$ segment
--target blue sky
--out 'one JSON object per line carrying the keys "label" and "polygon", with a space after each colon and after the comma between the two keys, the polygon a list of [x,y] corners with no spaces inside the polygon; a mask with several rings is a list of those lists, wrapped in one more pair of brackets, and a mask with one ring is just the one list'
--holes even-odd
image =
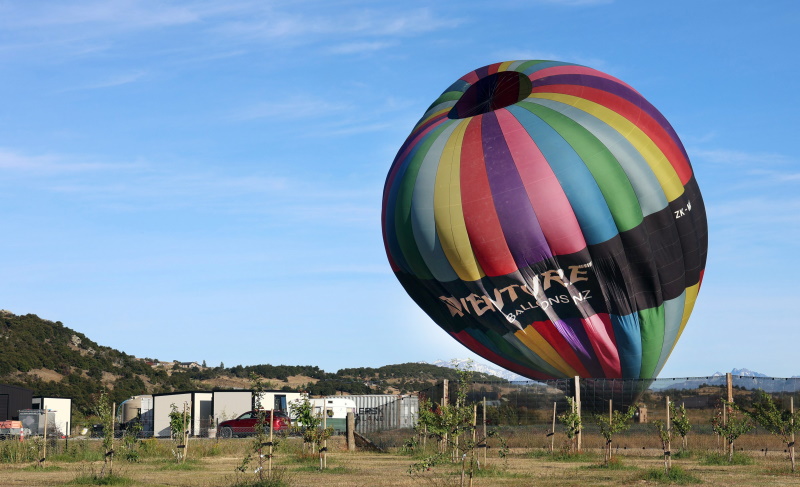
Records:
{"label": "blue sky", "polygon": [[42,0],[34,2],[0,1],[0,205],[2,218],[0,308],[59,321],[99,342],[137,356],[232,364],[313,364],[326,370],[472,356],[419,311],[393,276],[384,253],[380,228],[381,191],[391,160],[416,121],[443,90],[468,71],[495,62],[518,59],[551,59],[589,65],[626,81],[647,97],[670,120],[686,146],[706,202],[710,229],[709,258],[697,308],[661,377],[698,376],[742,366],[781,378],[800,374],[795,356],[800,338],[794,258],[800,242],[800,177],[798,63],[800,4],[792,1],[441,1],[437,2],[267,1]]}

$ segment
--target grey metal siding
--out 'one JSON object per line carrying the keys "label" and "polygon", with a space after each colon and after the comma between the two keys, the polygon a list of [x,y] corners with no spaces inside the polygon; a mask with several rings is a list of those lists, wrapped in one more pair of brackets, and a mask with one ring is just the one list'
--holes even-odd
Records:
{"label": "grey metal siding", "polygon": [[[19,410],[31,409],[32,404],[33,390],[16,386],[0,384],[0,421],[9,420],[19,420]],[[4,409],[3,405],[7,406]]]}

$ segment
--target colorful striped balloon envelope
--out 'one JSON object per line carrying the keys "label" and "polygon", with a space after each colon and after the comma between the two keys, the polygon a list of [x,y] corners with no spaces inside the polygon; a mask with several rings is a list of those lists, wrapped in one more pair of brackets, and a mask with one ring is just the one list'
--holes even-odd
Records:
{"label": "colorful striped balloon envelope", "polygon": [[389,171],[383,194],[382,223],[386,251],[393,270],[411,298],[443,329],[473,352],[505,368],[532,379],[567,378],[655,378],[684,330],[697,297],[707,257],[707,225],[703,201],[684,146],[664,116],[629,85],[597,70],[574,64],[550,61],[515,61],[492,64],[469,73],[453,84],[430,106],[400,149]]}

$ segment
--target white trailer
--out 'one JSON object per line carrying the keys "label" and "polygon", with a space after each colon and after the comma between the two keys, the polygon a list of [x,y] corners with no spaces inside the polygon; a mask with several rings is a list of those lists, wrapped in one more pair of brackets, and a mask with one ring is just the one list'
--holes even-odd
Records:
{"label": "white trailer", "polygon": [[240,415],[253,409],[253,395],[251,391],[247,390],[239,391],[214,391],[212,394],[212,413],[215,425],[222,421],[236,418]]}
{"label": "white trailer", "polygon": [[303,397],[307,397],[307,393],[294,392],[288,391],[271,390],[269,391],[263,391],[258,398],[254,394],[254,405],[257,399],[260,399],[260,408],[267,410],[273,409],[277,411],[283,411],[289,413],[289,405],[296,401],[302,401]]}
{"label": "white trailer", "polygon": [[346,423],[347,413],[356,413],[357,407],[355,401],[346,396],[332,396],[328,397],[310,399],[309,401],[312,407],[312,413],[320,418],[325,417],[325,423],[327,427],[332,427],[337,433],[346,431]]}
{"label": "white trailer", "polygon": [[[32,397],[32,409],[49,410],[48,416],[52,415],[53,420],[48,420],[48,428],[52,426],[56,429],[53,433],[59,436],[70,436],[70,428],[72,425],[72,416],[71,412],[72,406],[72,398],[42,397]],[[50,435],[50,430],[47,434]]]}

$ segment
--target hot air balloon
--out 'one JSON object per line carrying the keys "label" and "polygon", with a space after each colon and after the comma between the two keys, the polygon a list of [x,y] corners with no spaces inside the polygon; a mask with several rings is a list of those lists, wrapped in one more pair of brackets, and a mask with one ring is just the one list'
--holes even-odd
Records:
{"label": "hot air balloon", "polygon": [[386,252],[393,271],[410,297],[447,333],[479,356],[530,379],[587,378],[653,379],[658,375],[683,331],[695,303],[705,267],[707,248],[707,225],[703,201],[686,152],[674,129],[660,112],[631,86],[603,72],[571,63],[533,60],[496,63],[470,72],[451,85],[431,104],[398,152],[388,174],[383,194],[382,223]]}

